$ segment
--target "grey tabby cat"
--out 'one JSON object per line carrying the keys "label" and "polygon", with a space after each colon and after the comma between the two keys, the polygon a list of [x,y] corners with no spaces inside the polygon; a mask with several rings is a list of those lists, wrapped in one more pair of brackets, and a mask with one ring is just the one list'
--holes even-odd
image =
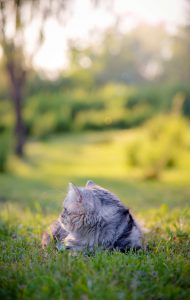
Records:
{"label": "grey tabby cat", "polygon": [[[50,227],[51,234],[55,240],[62,241],[67,249],[75,251],[82,251],[86,249],[92,250],[97,247],[100,247],[104,249],[114,250],[115,249],[124,252],[130,249],[140,249],[142,246],[142,234],[140,229],[130,212],[121,202],[116,195],[90,181],[88,181],[85,187],[77,187],[71,183],[69,185],[69,190],[64,202],[64,209],[58,220],[53,223]],[[50,241],[50,233],[44,232],[42,239],[42,246],[45,247]]]}

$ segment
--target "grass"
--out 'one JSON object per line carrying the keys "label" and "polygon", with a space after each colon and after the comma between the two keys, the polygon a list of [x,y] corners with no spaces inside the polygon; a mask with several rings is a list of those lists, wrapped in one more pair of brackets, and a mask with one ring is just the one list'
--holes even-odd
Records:
{"label": "grass", "polygon": [[[190,172],[185,169],[167,170],[159,181],[141,181],[139,175],[141,171],[133,169],[126,165],[126,145],[133,135],[133,131],[110,132],[77,134],[53,137],[43,142],[30,141],[27,145],[26,152],[26,158],[23,162],[12,156],[8,164],[9,173],[0,176],[0,299],[79,299],[83,300],[94,299],[180,299],[190,299],[190,216],[190,187],[188,183],[190,179]],[[118,253],[98,252],[92,256],[83,256],[73,257],[67,252],[58,252],[52,243],[47,250],[42,251],[40,244],[41,233],[59,214],[69,180],[80,185],[84,185],[87,179],[92,179],[101,185],[115,192],[131,209],[146,229],[145,241],[148,246],[148,251],[124,254]]]}

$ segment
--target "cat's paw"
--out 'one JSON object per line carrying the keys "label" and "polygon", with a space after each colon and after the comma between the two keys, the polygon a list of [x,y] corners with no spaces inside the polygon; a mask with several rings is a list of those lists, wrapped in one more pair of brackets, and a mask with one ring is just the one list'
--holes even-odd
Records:
{"label": "cat's paw", "polygon": [[57,242],[56,245],[56,249],[59,251],[57,252],[62,252],[66,250],[66,248],[63,242]]}

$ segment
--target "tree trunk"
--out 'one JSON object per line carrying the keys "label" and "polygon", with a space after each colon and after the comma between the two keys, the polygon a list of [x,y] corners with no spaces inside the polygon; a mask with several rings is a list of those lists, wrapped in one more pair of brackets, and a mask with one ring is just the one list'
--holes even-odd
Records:
{"label": "tree trunk", "polygon": [[23,99],[22,94],[21,87],[17,86],[15,87],[14,85],[14,89],[12,97],[13,98],[15,113],[15,133],[16,139],[15,152],[19,157],[23,157],[24,152],[25,134],[25,130],[23,118],[22,113],[22,105]]}
{"label": "tree trunk", "polygon": [[18,70],[16,66],[12,60],[7,66],[10,82],[12,94],[12,99],[15,112],[15,135],[16,139],[15,152],[19,157],[23,157],[24,153],[25,135],[25,129],[23,117],[22,112],[23,95],[23,91],[25,84],[25,71],[23,70]]}

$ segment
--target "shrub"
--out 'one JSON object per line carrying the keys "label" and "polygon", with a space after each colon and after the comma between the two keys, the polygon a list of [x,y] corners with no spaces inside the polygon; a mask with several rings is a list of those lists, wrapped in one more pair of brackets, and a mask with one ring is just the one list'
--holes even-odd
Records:
{"label": "shrub", "polygon": [[158,178],[161,176],[163,169],[177,167],[180,159],[187,150],[189,145],[189,136],[190,132],[189,127],[185,119],[178,115],[162,115],[151,120],[147,122],[142,131],[141,135],[135,139],[132,140],[127,147],[127,153],[128,163],[133,166],[139,166],[143,171],[143,176],[147,179]]}

